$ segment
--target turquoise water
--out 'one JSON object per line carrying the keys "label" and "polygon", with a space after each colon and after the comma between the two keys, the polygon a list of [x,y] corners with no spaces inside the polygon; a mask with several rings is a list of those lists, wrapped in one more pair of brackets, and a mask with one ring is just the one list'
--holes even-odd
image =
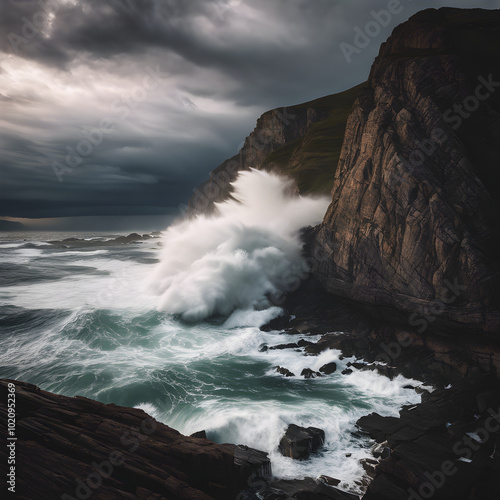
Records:
{"label": "turquoise water", "polygon": [[[47,241],[70,236],[58,234],[17,233],[4,235],[0,240],[0,334],[2,345],[0,356],[0,377],[18,379],[36,384],[46,390],[71,396],[83,395],[103,402],[142,408],[159,420],[187,435],[205,428],[211,440],[244,444],[270,452],[274,474],[280,477],[297,477],[327,475],[343,479],[342,487],[357,490],[355,482],[363,473],[358,459],[369,456],[370,441],[352,434],[355,422],[361,415],[376,411],[385,415],[396,415],[400,405],[416,403],[420,399],[413,391],[402,389],[409,381],[400,377],[392,382],[374,373],[357,371],[348,377],[339,374],[349,359],[338,361],[339,351],[328,351],[317,357],[308,356],[301,350],[258,351],[262,344],[275,345],[305,338],[261,331],[255,326],[228,328],[223,316],[188,324],[178,316],[158,311],[158,299],[148,288],[148,279],[159,258],[160,240],[154,239],[129,245],[70,249],[52,247]],[[319,427],[326,431],[326,445],[318,455],[300,462],[280,456],[276,449],[280,438],[289,423]],[[307,366],[315,370],[329,361],[337,361],[338,371],[330,376],[306,380],[299,376],[286,378],[274,372],[274,365],[285,366],[297,375]],[[88,238],[103,238],[107,235],[76,235]]]}

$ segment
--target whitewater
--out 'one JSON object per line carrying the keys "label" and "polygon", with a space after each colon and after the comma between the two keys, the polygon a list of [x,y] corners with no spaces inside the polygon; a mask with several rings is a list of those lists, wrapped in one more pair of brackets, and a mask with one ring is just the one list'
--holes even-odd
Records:
{"label": "whitewater", "polygon": [[[285,478],[316,477],[322,474],[342,479],[341,487],[358,492],[363,470],[358,460],[370,456],[371,440],[356,433],[355,422],[359,417],[374,411],[384,415],[397,415],[399,406],[418,403],[421,397],[403,386],[420,383],[399,377],[392,381],[373,372],[356,370],[347,377],[340,373],[353,358],[339,359],[340,351],[330,350],[316,356],[307,356],[302,349],[261,351],[263,345],[271,346],[315,337],[261,331],[258,327],[281,313],[280,300],[300,275],[304,276],[308,270],[301,254],[300,229],[320,222],[329,200],[296,196],[293,182],[265,172],[251,171],[242,173],[233,185],[232,199],[217,205],[217,213],[210,217],[200,216],[169,226],[159,237],[124,245],[103,245],[117,234],[5,233],[0,238],[0,339],[0,377],[32,382],[44,389],[69,396],[80,395],[110,403],[141,408],[160,421],[187,435],[205,429],[210,440],[246,445],[269,452],[274,475]],[[289,423],[322,428],[326,434],[325,446],[308,460],[297,461],[281,456],[276,446]],[[303,368],[317,369],[332,360],[338,364],[335,374],[309,380],[299,376]],[[75,236],[93,242],[91,247],[57,245],[48,242]],[[297,375],[286,378],[276,372],[275,365],[284,366]]]}

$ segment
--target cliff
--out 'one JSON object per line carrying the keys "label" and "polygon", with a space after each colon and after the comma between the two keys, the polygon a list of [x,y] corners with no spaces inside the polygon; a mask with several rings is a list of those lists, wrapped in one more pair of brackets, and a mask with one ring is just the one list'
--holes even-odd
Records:
{"label": "cliff", "polygon": [[302,194],[330,194],[344,136],[345,125],[354,101],[364,83],[344,92],[331,95],[298,105],[271,110],[265,113],[258,119],[255,129],[246,139],[239,153],[224,162],[211,173],[208,181],[196,189],[189,203],[189,214],[212,213],[214,209],[214,203],[222,201],[230,195],[230,183],[235,180],[239,171],[251,168],[270,170],[288,175],[295,180],[298,190]]}
{"label": "cliff", "polygon": [[314,274],[328,292],[376,306],[389,306],[405,312],[411,324],[424,329],[430,316],[437,326],[461,327],[493,332],[500,329],[499,265],[498,256],[500,174],[498,168],[500,148],[500,11],[445,9],[422,11],[397,28],[382,47],[371,71],[367,86],[362,91],[347,122],[344,141],[332,189],[332,201],[323,222],[310,236],[310,249],[314,259]]}

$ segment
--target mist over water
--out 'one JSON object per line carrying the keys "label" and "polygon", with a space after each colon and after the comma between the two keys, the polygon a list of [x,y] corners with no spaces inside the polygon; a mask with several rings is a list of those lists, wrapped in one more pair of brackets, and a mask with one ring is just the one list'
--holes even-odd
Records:
{"label": "mist over water", "polygon": [[294,195],[293,181],[267,172],[251,170],[240,173],[233,185],[233,199],[217,204],[217,213],[214,217],[201,215],[168,228],[162,239],[163,250],[160,255],[160,262],[150,278],[151,289],[160,296],[159,308],[167,313],[179,314],[187,321],[198,321],[213,315],[228,315],[236,311],[228,321],[231,326],[263,324],[280,311],[271,305],[268,297],[280,298],[286,290],[306,275],[308,270],[301,256],[300,228],[320,223],[330,201],[325,197],[316,199]]}

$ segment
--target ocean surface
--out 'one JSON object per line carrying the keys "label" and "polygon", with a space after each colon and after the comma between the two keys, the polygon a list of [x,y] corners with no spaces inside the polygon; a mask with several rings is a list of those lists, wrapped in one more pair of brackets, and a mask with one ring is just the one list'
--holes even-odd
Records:
{"label": "ocean surface", "polygon": [[[401,406],[421,401],[415,390],[403,389],[406,384],[421,385],[400,376],[392,381],[373,372],[356,370],[349,376],[340,373],[352,359],[339,360],[340,352],[332,350],[308,357],[302,349],[264,350],[260,347],[299,341],[302,336],[260,331],[260,326],[280,314],[279,299],[307,274],[308,267],[302,256],[301,228],[320,223],[330,201],[326,198],[316,199],[298,196],[290,180],[264,172],[252,170],[241,173],[233,184],[232,199],[217,205],[217,216],[200,216],[176,223],[165,230],[160,237],[119,244],[112,234],[0,233],[0,377],[22,380],[67,396],[81,395],[107,403],[141,408],[160,421],[187,435],[205,429],[210,440],[245,445],[269,452],[274,476],[285,478],[326,475],[343,480],[341,486],[358,492],[363,470],[358,460],[369,455],[370,440],[356,433],[355,423],[360,416],[373,412],[396,416]],[[321,428],[326,432],[326,442],[320,452],[301,462],[279,455],[279,440],[290,423]],[[331,375],[310,379],[299,377],[304,367],[317,371],[323,365],[335,360],[338,370]],[[278,364],[297,375],[286,378],[275,371]],[[74,236],[84,241],[63,241]]]}
{"label": "ocean surface", "polygon": [[[160,421],[186,434],[205,429],[212,440],[247,445],[270,452],[274,474],[282,478],[327,475],[342,479],[344,488],[357,489],[355,481],[363,475],[358,459],[369,456],[370,441],[352,434],[355,422],[360,416],[375,411],[385,415],[397,415],[398,407],[420,400],[413,390],[402,389],[409,381],[400,377],[392,382],[370,371],[357,371],[346,377],[340,373],[350,359],[338,360],[340,352],[332,350],[315,357],[305,355],[302,350],[279,350],[258,352],[262,343],[270,346],[306,338],[272,332],[266,333],[253,326],[227,327],[224,317],[212,317],[208,320],[187,322],[178,315],[157,310],[158,297],[148,291],[146,278],[158,263],[161,242],[157,238],[132,244],[74,249],[54,246],[46,242],[71,237],[107,240],[118,235],[28,233],[5,233],[0,236],[0,333],[1,337],[0,376],[34,383],[44,389],[69,396],[81,395],[104,402],[142,408]],[[281,456],[277,450],[280,438],[289,423],[323,428],[326,433],[326,443],[322,451],[308,460],[296,461]],[[332,375],[307,380],[299,376],[286,378],[274,372],[274,365],[285,366],[297,375],[307,366],[315,370],[329,361],[336,361],[339,369]]]}

